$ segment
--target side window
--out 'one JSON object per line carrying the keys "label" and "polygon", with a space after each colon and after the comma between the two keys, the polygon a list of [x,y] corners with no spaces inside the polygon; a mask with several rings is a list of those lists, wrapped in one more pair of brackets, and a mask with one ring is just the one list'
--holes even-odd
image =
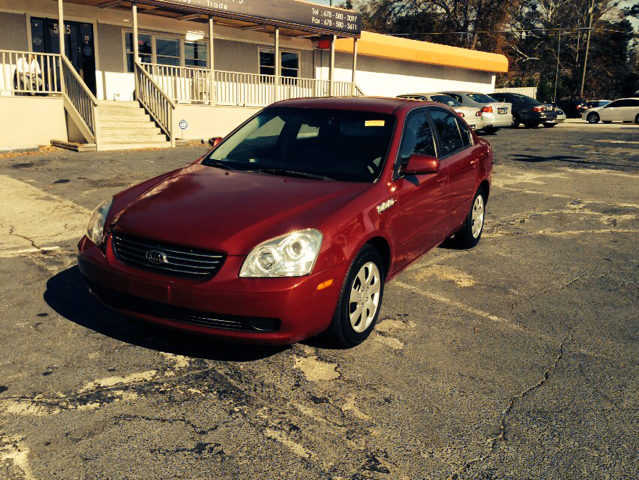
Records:
{"label": "side window", "polygon": [[631,99],[627,101],[628,103],[627,107],[628,106],[633,107],[639,107],[639,100]]}
{"label": "side window", "polygon": [[459,130],[461,134],[463,148],[465,148],[471,145],[472,145],[472,136],[467,126],[461,120],[457,119],[456,119],[458,126]]}
{"label": "side window", "polygon": [[445,157],[463,148],[464,143],[459,129],[457,120],[453,114],[439,109],[431,109],[430,114],[436,129],[440,142],[441,151],[440,152],[440,158]]}
{"label": "side window", "polygon": [[414,154],[421,154],[425,155],[436,156],[433,134],[430,123],[424,111],[419,111],[410,115],[405,124],[403,135],[398,157],[395,168],[394,176],[397,177],[408,162],[409,157]]}
{"label": "side window", "polygon": [[616,101],[615,101],[607,105],[605,108],[613,108],[620,107],[624,106],[624,101],[620,100]]}
{"label": "side window", "polygon": [[454,94],[447,94],[456,100],[461,103],[463,103],[462,101],[462,97],[460,95]]}

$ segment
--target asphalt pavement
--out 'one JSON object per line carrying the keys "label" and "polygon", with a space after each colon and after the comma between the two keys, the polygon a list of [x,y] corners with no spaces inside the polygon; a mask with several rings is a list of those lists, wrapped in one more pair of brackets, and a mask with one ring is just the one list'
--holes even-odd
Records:
{"label": "asphalt pavement", "polygon": [[96,204],[129,185],[191,162],[205,152],[204,147],[84,154],[60,151],[0,158],[0,419],[0,478],[141,478],[360,479],[479,478],[484,479],[637,478],[638,347],[639,125],[590,125],[572,122],[550,129],[507,129],[486,137],[494,147],[496,164],[484,237],[475,249],[463,252],[446,243],[423,256],[387,286],[379,324],[367,342],[351,350],[328,349],[314,339],[282,349],[236,345],[155,328],[107,310],[90,297],[75,263],[76,245]]}

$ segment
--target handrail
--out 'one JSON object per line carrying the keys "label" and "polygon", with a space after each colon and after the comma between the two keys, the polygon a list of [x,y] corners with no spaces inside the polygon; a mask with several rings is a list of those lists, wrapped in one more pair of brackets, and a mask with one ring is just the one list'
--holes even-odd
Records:
{"label": "handrail", "polygon": [[42,96],[59,95],[61,91],[58,60],[59,54],[38,53],[0,49],[0,94]]}
{"label": "handrail", "polygon": [[144,69],[163,92],[175,103],[183,102],[188,103],[211,103],[212,97],[210,90],[211,84],[210,80],[211,76],[211,70],[209,69],[194,67],[186,67],[146,63],[140,64]]}
{"label": "handrail", "polygon": [[97,99],[89,89],[66,56],[61,55],[61,72],[63,95],[66,101],[65,105],[68,111],[76,114],[74,119],[89,142],[96,142],[97,122],[96,115]]}
{"label": "handrail", "polygon": [[135,64],[136,87],[135,97],[169,138],[171,146],[175,146],[175,137],[173,134],[173,112],[176,108],[175,104],[159,86],[141,64],[136,61]]}

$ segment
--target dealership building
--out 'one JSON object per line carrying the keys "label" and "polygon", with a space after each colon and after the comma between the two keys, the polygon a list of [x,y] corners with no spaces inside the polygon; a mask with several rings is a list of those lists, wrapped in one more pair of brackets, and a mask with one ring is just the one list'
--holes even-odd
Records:
{"label": "dealership building", "polygon": [[470,90],[487,93],[493,90],[497,73],[508,71],[505,56],[361,31],[361,16],[355,12],[304,1],[285,0],[0,0],[0,150],[49,144],[52,139],[83,144],[100,150],[171,146],[181,139],[199,139],[224,135],[255,112],[274,101],[300,97],[367,95],[384,96],[443,90]]}

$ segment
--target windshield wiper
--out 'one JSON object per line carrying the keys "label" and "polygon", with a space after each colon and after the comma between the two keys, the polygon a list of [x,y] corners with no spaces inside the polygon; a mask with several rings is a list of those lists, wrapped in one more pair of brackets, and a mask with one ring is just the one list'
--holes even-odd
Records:
{"label": "windshield wiper", "polygon": [[261,172],[278,175],[291,176],[331,181],[336,181],[331,177],[304,172],[291,170],[279,168],[261,168],[254,171]]}
{"label": "windshield wiper", "polygon": [[210,160],[205,161],[204,165],[220,168],[228,170],[235,170],[237,169],[231,166],[226,162],[218,160],[208,159]]}

